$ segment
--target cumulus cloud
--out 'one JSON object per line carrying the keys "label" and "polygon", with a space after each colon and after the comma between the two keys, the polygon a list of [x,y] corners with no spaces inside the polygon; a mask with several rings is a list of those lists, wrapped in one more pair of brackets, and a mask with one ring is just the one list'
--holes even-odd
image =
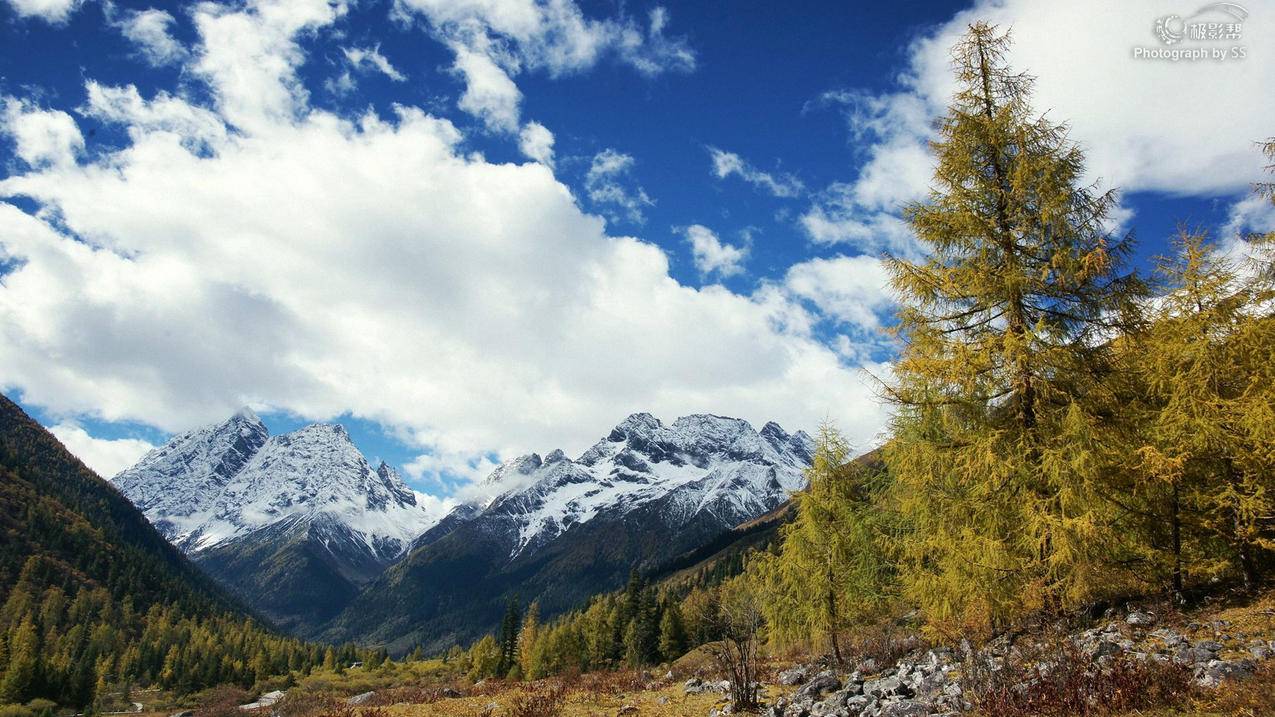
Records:
{"label": "cumulus cloud", "polygon": [[49,428],[50,432],[74,455],[99,475],[105,478],[110,478],[134,464],[155,446],[144,440],[124,438],[120,439],[103,439],[93,437],[78,424],[71,422],[63,422]]}
{"label": "cumulus cloud", "polygon": [[[86,111],[127,131],[125,145],[78,156],[70,140],[27,153],[35,166],[0,181],[0,206],[0,252],[7,272],[0,283],[0,386],[57,415],[139,421],[171,432],[218,420],[245,403],[320,421],[348,413],[392,428],[427,455],[414,470],[478,475],[490,459],[557,447],[579,452],[629,412],[646,409],[667,418],[703,410],[807,428],[830,416],[854,438],[870,436],[883,424],[883,412],[862,376],[812,334],[811,312],[772,286],[742,295],[719,286],[685,287],[670,276],[667,254],[639,238],[611,236],[544,163],[496,164],[463,149],[463,134],[449,122],[409,106],[349,119],[313,108],[295,75],[304,58],[297,38],[326,28],[341,13],[335,4],[300,1],[228,8],[200,5],[195,11],[194,79],[208,84],[211,100],[89,83]],[[607,204],[634,160],[613,150],[593,159],[595,202]],[[624,195],[639,205],[650,202],[640,190]]]}
{"label": "cumulus cloud", "polygon": [[[119,28],[123,35],[137,46],[143,58],[153,66],[159,67],[179,62],[187,56],[187,49],[172,36],[171,28],[176,22],[172,15],[163,10],[152,8],[142,11],[125,11],[122,16],[113,19],[112,24]],[[108,5],[109,15],[114,15],[113,5]]]}
{"label": "cumulus cloud", "polygon": [[585,189],[591,201],[613,221],[624,219],[639,225],[645,221],[643,208],[655,204],[642,187],[631,183],[631,172],[636,160],[630,155],[608,148],[595,155],[585,178]]}
{"label": "cumulus cloud", "polygon": [[520,122],[520,106],[522,94],[506,70],[495,60],[490,52],[474,49],[464,43],[454,42],[452,48],[455,55],[453,70],[465,79],[466,87],[458,102],[460,109],[482,120],[489,129],[494,131],[513,132],[517,130]]}
{"label": "cumulus cloud", "polygon": [[76,157],[84,148],[84,139],[74,119],[66,112],[54,110],[42,110],[30,103],[13,98],[6,98],[3,103],[0,130],[14,142],[16,156],[33,168],[47,165],[64,166],[74,164]]}
{"label": "cumulus cloud", "polygon": [[715,148],[710,146],[709,151],[713,166],[713,173],[719,180],[734,175],[776,197],[787,198],[799,196],[804,190],[804,184],[795,176],[791,174],[776,175],[759,170],[745,161],[740,155]]}
{"label": "cumulus cloud", "polygon": [[[803,218],[803,225],[815,241],[846,241],[864,249],[898,243],[894,222],[901,204],[924,196],[933,164],[925,145],[933,136],[933,120],[944,112],[954,88],[949,51],[971,22],[985,20],[1011,29],[1015,41],[1008,60],[1013,67],[1037,77],[1033,106],[1054,121],[1067,121],[1072,138],[1087,151],[1089,180],[1126,191],[1155,191],[1178,195],[1220,196],[1241,193],[1260,175],[1261,160],[1252,143],[1270,134],[1268,118],[1275,114],[1275,65],[1263,40],[1275,35],[1275,14],[1254,12],[1243,24],[1249,58],[1222,62],[1175,62],[1135,59],[1133,47],[1154,45],[1153,21],[1167,12],[1163,3],[1147,0],[1113,3],[1096,0],[1046,4],[1028,0],[979,0],[912,44],[898,92],[879,94],[840,91],[829,93],[819,104],[841,106],[857,143],[867,140],[864,161],[857,178],[824,195]],[[879,229],[890,236],[883,240],[870,238]]]}
{"label": "cumulus cloud", "polygon": [[669,72],[688,72],[696,67],[696,56],[683,38],[667,36],[668,14],[661,6],[651,10],[645,29],[632,18],[624,16],[602,19],[587,18],[574,0],[397,0],[396,9],[402,18],[422,18],[433,32],[448,43],[455,55],[454,71],[466,80],[466,89],[457,106],[481,119],[493,131],[514,132],[518,130],[521,95],[512,78],[525,70],[542,71],[554,77],[581,72],[610,55],[647,77]]}
{"label": "cumulus cloud", "polygon": [[8,0],[9,5],[22,17],[38,18],[54,24],[59,24],[68,20],[71,14],[83,4],[83,0]]}
{"label": "cumulus cloud", "polygon": [[228,123],[246,132],[262,133],[277,125],[295,119],[306,106],[308,94],[295,73],[303,58],[297,36],[328,25],[347,12],[346,3],[336,0],[248,0],[243,10],[233,10],[227,4],[203,3],[194,6],[193,19],[201,41],[192,66],[195,75],[205,80],[212,90],[217,110]]}
{"label": "cumulus cloud", "polygon": [[721,242],[717,235],[707,227],[696,224],[685,228],[684,233],[687,241],[691,246],[694,263],[701,276],[716,274],[724,278],[743,273],[743,263],[748,253],[747,247],[738,247]]}
{"label": "cumulus cloud", "polygon": [[843,256],[832,258],[818,258],[797,264],[789,268],[783,282],[785,288],[793,294],[814,304],[821,314],[859,330],[862,335],[879,332],[882,326],[881,317],[889,313],[894,305],[890,288],[889,276],[882,261],[875,257],[865,255]]}
{"label": "cumulus cloud", "polygon": [[519,137],[519,149],[527,157],[550,167],[554,166],[554,148],[555,139],[553,134],[542,124],[535,122],[529,122],[521,129]]}

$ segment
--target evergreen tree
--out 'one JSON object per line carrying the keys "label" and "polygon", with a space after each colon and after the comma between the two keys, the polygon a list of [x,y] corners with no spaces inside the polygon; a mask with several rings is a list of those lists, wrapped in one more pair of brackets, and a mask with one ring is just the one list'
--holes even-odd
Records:
{"label": "evergreen tree", "polygon": [[534,600],[528,607],[517,638],[517,661],[521,668],[522,675],[528,679],[538,679],[540,675],[540,665],[535,664],[537,655],[537,643],[540,637],[539,605]]}
{"label": "evergreen tree", "polygon": [[1101,399],[1095,388],[1109,361],[1103,339],[1130,310],[1141,290],[1137,280],[1118,271],[1131,249],[1130,238],[1112,238],[1105,228],[1116,199],[1082,186],[1083,154],[1067,138],[1066,128],[1033,115],[1029,103],[1032,79],[1007,68],[1008,35],[977,22],[953,51],[958,89],[933,146],[938,162],[930,199],[909,209],[910,224],[927,252],[926,260],[889,259],[892,284],[901,299],[898,332],[905,344],[886,393],[897,406],[893,440],[886,452],[896,501],[909,530],[897,545],[902,591],[933,621],[995,626],[1029,609],[1055,610],[1090,599],[1109,585],[1103,555],[1109,508],[1096,497],[1106,474],[1103,415],[1084,399]]}
{"label": "evergreen tree", "polygon": [[[1204,578],[1214,575],[1227,563],[1235,566],[1246,587],[1255,586],[1265,554],[1275,545],[1267,516],[1275,514],[1275,434],[1272,430],[1275,374],[1270,359],[1275,352],[1272,318],[1257,306],[1263,289],[1250,281],[1202,235],[1182,232],[1175,242],[1175,255],[1159,260],[1158,267],[1167,291],[1154,305],[1149,328],[1129,344],[1129,355],[1137,370],[1149,411],[1142,422],[1142,442],[1136,453],[1143,480],[1136,495],[1148,508],[1150,545],[1164,555],[1174,594],[1181,595],[1188,566]],[[1208,559],[1219,555],[1219,541],[1230,560],[1217,565]]]}
{"label": "evergreen tree", "polygon": [[796,519],[782,528],[779,554],[758,553],[750,566],[750,575],[762,585],[762,605],[773,640],[804,640],[823,635],[838,663],[843,661],[837,634],[856,621],[865,621],[877,615],[891,593],[893,585],[893,568],[883,546],[889,536],[888,511],[878,502],[886,491],[885,471],[849,459],[849,446],[837,431],[827,424],[820,429],[811,468],[807,472],[809,489],[793,496]]}
{"label": "evergreen tree", "polygon": [[17,703],[24,702],[32,696],[31,692],[36,680],[39,656],[39,645],[37,631],[31,618],[27,615],[10,634],[8,641],[8,664],[0,680],[0,703]]}
{"label": "evergreen tree", "polygon": [[687,646],[687,640],[680,609],[676,603],[670,603],[664,608],[660,623],[659,644],[659,651],[665,661],[672,662],[685,653]]}
{"label": "evergreen tree", "polygon": [[513,666],[517,661],[517,646],[518,634],[521,627],[520,604],[519,598],[515,595],[508,600],[504,616],[501,623],[499,636],[500,652],[500,660],[498,664],[498,674],[503,677]]}

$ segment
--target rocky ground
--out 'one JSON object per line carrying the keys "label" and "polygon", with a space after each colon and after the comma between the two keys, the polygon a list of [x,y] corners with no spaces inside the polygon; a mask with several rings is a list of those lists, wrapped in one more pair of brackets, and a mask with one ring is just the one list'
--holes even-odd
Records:
{"label": "rocky ground", "polygon": [[[958,649],[917,647],[890,665],[878,665],[872,658],[856,662],[851,670],[838,670],[819,663],[799,665],[779,673],[778,683],[797,690],[767,700],[760,713],[767,717],[918,717],[928,715],[955,715],[973,710],[971,686],[975,672],[980,674],[984,685],[997,683],[997,674],[1013,665],[1013,681],[1000,680],[1000,688],[1022,693],[1045,680],[1052,670],[1070,669],[1097,676],[1118,666],[1136,679],[1138,665],[1176,666],[1188,690],[1215,690],[1229,681],[1241,681],[1252,675],[1262,662],[1275,655],[1275,609],[1257,610],[1257,621],[1252,610],[1236,623],[1223,617],[1170,625],[1151,611],[1134,609],[1122,614],[1114,614],[1101,626],[1060,636],[1051,646],[1041,636],[997,639],[976,652],[965,642]],[[728,689],[728,684],[689,680],[683,688],[689,693]],[[718,705],[709,714],[714,717],[731,714],[730,706]]]}

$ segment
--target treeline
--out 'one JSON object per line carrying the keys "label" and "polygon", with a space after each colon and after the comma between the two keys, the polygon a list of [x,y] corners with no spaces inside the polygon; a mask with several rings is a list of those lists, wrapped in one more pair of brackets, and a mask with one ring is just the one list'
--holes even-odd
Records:
{"label": "treeline", "polygon": [[709,606],[693,600],[679,601],[661,593],[634,571],[624,591],[595,597],[584,609],[569,613],[549,623],[540,622],[538,605],[533,601],[523,613],[517,597],[510,601],[498,634],[485,636],[465,650],[455,646],[446,659],[473,680],[495,677],[514,679],[538,679],[549,675],[629,666],[640,667],[677,659],[692,645],[712,639],[711,627],[704,613]]}
{"label": "treeline", "polygon": [[[894,332],[900,355],[879,388],[894,409],[888,440],[872,460],[851,460],[851,449],[831,426],[821,430],[808,490],[794,497],[797,518],[782,528],[778,546],[753,554],[742,575],[685,597],[643,597],[632,590],[603,598],[545,628],[529,615],[520,632],[482,641],[465,654],[474,675],[535,676],[572,669],[651,664],[677,656],[658,642],[664,614],[681,622],[682,647],[719,638],[722,595],[751,601],[771,643],[817,643],[841,659],[840,637],[853,627],[915,610],[935,637],[988,636],[1031,616],[1058,616],[1111,599],[1159,592],[1181,602],[1194,587],[1227,583],[1254,589],[1275,563],[1275,235],[1240,237],[1221,245],[1184,227],[1148,277],[1128,268],[1134,237],[1113,232],[1117,197],[1086,184],[1083,154],[1061,126],[1031,110],[1032,78],[1007,67],[1008,35],[981,22],[952,50],[958,88],[932,147],[938,161],[930,197],[906,211],[925,258],[886,257],[899,307]],[[1275,163],[1274,139],[1262,148]],[[1275,201],[1270,184],[1256,188]]]}
{"label": "treeline", "polygon": [[156,604],[144,611],[135,610],[131,600],[115,601],[105,588],[84,588],[69,594],[60,587],[38,587],[45,582],[36,578],[40,559],[34,557],[0,611],[0,703],[23,703],[37,697],[54,697],[62,704],[91,707],[110,692],[127,692],[133,686],[156,686],[184,693],[219,684],[233,684],[245,687],[274,676],[306,671],[321,664],[356,660],[361,653],[346,647],[344,653],[272,634],[248,618],[238,618],[228,614],[195,617],[176,606]]}

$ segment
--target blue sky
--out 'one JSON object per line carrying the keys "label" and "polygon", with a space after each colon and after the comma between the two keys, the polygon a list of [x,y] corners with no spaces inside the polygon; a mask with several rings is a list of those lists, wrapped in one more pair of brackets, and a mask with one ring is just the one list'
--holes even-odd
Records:
{"label": "blue sky", "polygon": [[944,52],[968,21],[984,18],[1015,29],[1015,64],[1038,77],[1037,101],[1089,151],[1092,180],[1123,189],[1120,221],[1140,238],[1139,265],[1161,250],[1178,221],[1210,229],[1222,240],[1272,224],[1271,211],[1249,198],[1262,166],[1253,142],[1271,134],[1275,4],[1249,3],[1242,60],[1190,64],[1133,60],[1131,47],[1154,44],[1154,19],[1195,10],[1180,2],[1075,3],[1061,9],[1023,0],[969,3],[722,2],[666,3],[493,0],[489,2],[266,0],[185,7],[124,1],[6,0],[0,6],[0,230],[0,386],[103,472],[171,434],[253,404],[276,433],[316,419],[343,421],[366,454],[408,467],[419,490],[448,495],[514,452],[584,448],[632,410],[650,410],[665,419],[703,410],[805,428],[830,418],[864,445],[886,420],[867,375],[886,376],[892,349],[879,332],[891,317],[877,256],[917,250],[897,218],[903,205],[924,195],[929,132],[950,88]]}

